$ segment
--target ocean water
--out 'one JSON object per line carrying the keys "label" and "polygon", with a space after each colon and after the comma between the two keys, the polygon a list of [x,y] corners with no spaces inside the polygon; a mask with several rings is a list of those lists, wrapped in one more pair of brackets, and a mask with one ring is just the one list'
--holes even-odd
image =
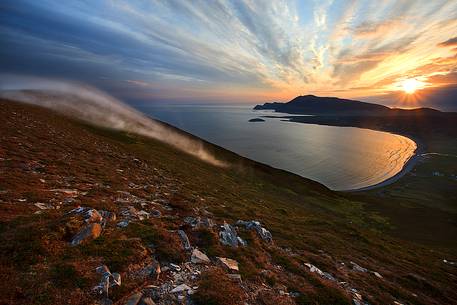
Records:
{"label": "ocean water", "polygon": [[388,133],[349,127],[335,127],[289,122],[279,118],[264,118],[266,122],[249,122],[250,119],[266,115],[285,115],[266,111],[252,111],[252,105],[244,106],[233,106],[219,105],[215,106],[187,105],[143,105],[135,107],[150,116],[172,125],[243,156],[268,165],[288,171],[319,182],[334,190],[343,190],[356,189],[373,185],[388,179],[400,171],[405,163],[413,154],[416,146],[413,141],[405,137]]}

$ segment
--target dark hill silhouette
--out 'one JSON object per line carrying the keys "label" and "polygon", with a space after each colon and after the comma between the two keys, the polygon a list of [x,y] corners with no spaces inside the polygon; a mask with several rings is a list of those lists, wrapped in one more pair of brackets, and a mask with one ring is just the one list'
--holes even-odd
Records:
{"label": "dark hill silhouette", "polygon": [[[307,95],[303,96],[299,96],[286,103],[267,103],[255,106],[254,109],[259,110],[266,109],[281,112],[295,114],[326,115],[385,115],[395,113],[399,114],[407,110],[397,109],[392,109],[382,105],[370,103],[347,99],[342,99],[335,97],[320,97],[313,95]],[[414,112],[430,113],[441,113],[437,110],[429,108],[422,108],[420,109],[415,109]]]}

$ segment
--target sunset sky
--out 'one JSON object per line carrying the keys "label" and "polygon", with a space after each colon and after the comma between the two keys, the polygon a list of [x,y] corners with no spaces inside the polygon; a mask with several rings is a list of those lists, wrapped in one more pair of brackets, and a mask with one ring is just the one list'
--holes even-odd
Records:
{"label": "sunset sky", "polygon": [[404,89],[404,80],[413,79],[419,87],[415,94],[428,91],[451,90],[457,85],[457,1],[428,0],[424,1],[252,1],[244,0],[164,1],[37,1],[7,0],[0,3],[0,71],[3,79],[16,74],[42,76],[88,83],[123,99],[132,101],[255,102],[277,100],[285,101],[301,94],[329,95],[349,98],[370,97],[381,100]]}

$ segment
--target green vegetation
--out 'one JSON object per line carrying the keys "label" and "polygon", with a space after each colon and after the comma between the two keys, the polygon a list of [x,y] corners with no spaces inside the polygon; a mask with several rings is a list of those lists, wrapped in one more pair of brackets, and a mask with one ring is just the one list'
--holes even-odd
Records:
{"label": "green vegetation", "polygon": [[[370,304],[392,304],[394,300],[414,304],[449,304],[456,299],[455,279],[457,275],[455,266],[443,263],[443,259],[454,260],[457,254],[455,239],[455,206],[450,203],[455,197],[455,183],[447,176],[455,172],[455,165],[444,157],[434,156],[417,165],[415,170],[394,184],[385,188],[361,193],[334,193],[318,183],[250,161],[218,147],[205,144],[215,155],[231,164],[229,168],[215,167],[160,142],[138,136],[91,127],[59,116],[37,107],[1,104],[2,117],[9,118],[8,111],[23,113],[18,119],[0,121],[0,127],[6,140],[1,143],[2,158],[12,160],[0,163],[4,179],[0,180],[2,212],[0,218],[0,290],[5,292],[1,299],[18,304],[90,304],[94,302],[91,288],[101,280],[94,269],[104,263],[114,272],[123,274],[123,286],[112,293],[112,299],[119,302],[144,283],[136,278],[124,275],[134,271],[153,258],[164,264],[188,261],[188,255],[183,250],[176,231],[183,228],[191,242],[212,258],[222,256],[238,260],[243,283],[296,292],[295,302],[299,304],[348,304],[350,297],[345,290],[309,271],[303,263],[310,263],[357,288]],[[81,224],[68,218],[64,213],[79,205],[118,212],[118,191],[126,191],[149,202],[166,197],[171,209],[162,211],[162,217],[132,222],[125,228],[117,228],[115,223],[108,224],[99,238],[74,248],[68,243]],[[260,221],[273,235],[274,244],[266,244],[252,231],[240,229],[239,235],[249,243],[247,247],[232,248],[220,245],[217,232],[202,228],[193,230],[184,225],[182,219],[196,214],[209,216],[218,224],[234,222],[239,219]],[[195,299],[198,304],[242,304],[240,287],[217,271],[203,274]],[[60,209],[46,210],[34,215],[33,201],[19,202],[17,198],[42,199],[57,204],[65,201],[64,195],[48,191],[57,188],[76,188],[84,192],[71,203],[63,203]],[[44,172],[38,174],[23,170],[25,164],[31,160],[46,164]],[[383,275],[381,280],[371,273],[352,272],[350,261]],[[265,304],[283,304],[278,296],[258,295]],[[18,136],[34,150],[16,145]],[[433,170],[445,173],[445,177],[430,175]],[[31,119],[35,127],[26,130]],[[447,142],[449,146],[454,147],[455,142]],[[141,187],[130,187],[130,182]],[[7,286],[20,287],[12,290]]]}

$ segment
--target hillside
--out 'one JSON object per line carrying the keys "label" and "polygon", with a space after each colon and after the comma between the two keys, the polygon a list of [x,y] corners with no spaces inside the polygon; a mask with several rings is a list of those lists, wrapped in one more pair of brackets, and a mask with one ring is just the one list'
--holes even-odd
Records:
{"label": "hillside", "polygon": [[[429,214],[433,222],[427,230],[448,232],[447,236],[436,236],[434,243],[416,239],[421,226],[411,222],[411,231],[391,233],[396,220],[389,213],[389,202],[382,210],[374,207],[381,198],[368,194],[335,193],[317,183],[243,158],[205,142],[206,148],[231,165],[227,168],[213,166],[161,142],[132,134],[94,127],[39,107],[2,100],[0,104],[0,289],[0,304],[189,304],[370,304],[453,304],[457,298],[456,279],[455,223],[442,222],[445,213]],[[104,284],[107,278],[109,282],[108,298]]]}
{"label": "hillside", "polygon": [[306,95],[304,96],[299,96],[286,103],[267,103],[255,106],[254,109],[259,110],[274,110],[277,112],[281,112],[294,114],[298,114],[321,115],[325,114],[350,115],[360,114],[369,115],[377,115],[386,113],[391,109],[381,105],[334,97],[320,97],[312,95]]}

